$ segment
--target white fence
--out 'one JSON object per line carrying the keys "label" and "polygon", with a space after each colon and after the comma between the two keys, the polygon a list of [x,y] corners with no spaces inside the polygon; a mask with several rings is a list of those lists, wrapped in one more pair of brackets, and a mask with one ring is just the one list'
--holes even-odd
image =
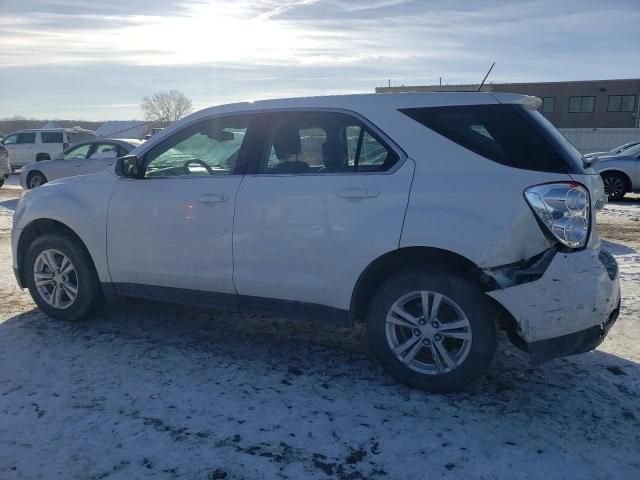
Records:
{"label": "white fence", "polygon": [[599,151],[606,151],[628,142],[635,141],[640,141],[640,128],[562,128],[558,130],[583,154]]}

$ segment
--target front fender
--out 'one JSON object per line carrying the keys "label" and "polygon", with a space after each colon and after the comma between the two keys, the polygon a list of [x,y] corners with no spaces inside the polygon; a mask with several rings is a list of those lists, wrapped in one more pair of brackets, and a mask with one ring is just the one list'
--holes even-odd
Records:
{"label": "front fender", "polygon": [[14,214],[12,233],[13,259],[14,267],[18,267],[17,248],[20,235],[32,222],[43,219],[55,220],[63,224],[75,232],[85,245],[92,258],[101,282],[110,282],[106,253],[106,219],[109,202],[117,180],[110,172],[102,172],[98,174],[71,178],[47,184],[27,192],[19,203]]}

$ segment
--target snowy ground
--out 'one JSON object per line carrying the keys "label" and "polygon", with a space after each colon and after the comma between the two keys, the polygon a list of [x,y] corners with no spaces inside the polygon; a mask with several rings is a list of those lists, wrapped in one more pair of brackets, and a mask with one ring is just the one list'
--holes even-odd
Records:
{"label": "snowy ground", "polygon": [[111,304],[87,323],[73,325],[48,319],[35,310],[29,296],[16,287],[10,267],[9,228],[19,189],[3,187],[0,194],[0,479],[122,479],[159,478],[202,479],[278,479],[449,478],[640,479],[640,197],[610,206],[601,216],[601,231],[621,265],[624,301],[621,318],[598,351],[530,368],[525,355],[504,344],[488,376],[463,394],[435,395],[412,390],[390,380],[372,358],[362,329],[346,330],[292,322],[265,316],[241,316],[205,310],[130,301]]}

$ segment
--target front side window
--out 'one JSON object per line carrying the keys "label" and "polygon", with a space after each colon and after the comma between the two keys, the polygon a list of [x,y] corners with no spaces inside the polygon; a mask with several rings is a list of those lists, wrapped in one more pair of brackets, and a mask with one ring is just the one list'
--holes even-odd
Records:
{"label": "front side window", "polygon": [[571,96],[569,99],[569,113],[590,113],[594,111],[595,101],[595,96]]}
{"label": "front side window", "polygon": [[3,141],[3,144],[7,145],[11,145],[17,143],[17,134],[7,136]]}
{"label": "front side window", "polygon": [[542,110],[543,113],[551,113],[555,112],[555,97],[543,97],[543,101]]}
{"label": "front side window", "polygon": [[28,132],[26,133],[20,133],[17,135],[17,139],[16,143],[19,144],[31,144],[35,143],[35,132]]}
{"label": "front side window", "polygon": [[[512,167],[531,170],[566,173],[568,169],[567,161],[541,131],[543,127],[524,107],[516,105],[500,104],[496,105],[474,105],[404,109],[400,111],[425,126],[461,146],[495,162]],[[540,118],[545,119],[539,112],[533,110]]]}
{"label": "front side window", "polygon": [[234,173],[239,155],[249,126],[250,116],[224,117],[205,120],[187,127],[176,133],[148,151],[145,157],[146,166],[145,177],[201,176],[214,175],[225,175]]}
{"label": "front side window", "polygon": [[82,144],[67,150],[64,154],[64,160],[73,160],[84,159],[88,158],[89,153],[91,148],[91,144]]}
{"label": "front side window", "polygon": [[106,157],[110,156],[115,157],[119,156],[118,153],[118,146],[114,144],[110,143],[98,143],[96,147],[94,154],[92,156],[102,157]]}
{"label": "front side window", "polygon": [[607,110],[610,112],[635,112],[636,95],[611,95],[608,99],[608,106]]}
{"label": "front side window", "polygon": [[42,143],[63,143],[63,133],[61,132],[41,132],[41,139]]}
{"label": "front side window", "polygon": [[268,154],[260,169],[260,173],[285,174],[346,173],[384,171],[391,167],[397,160],[397,155],[358,120],[347,114],[323,112],[298,112],[274,114],[268,136]]}

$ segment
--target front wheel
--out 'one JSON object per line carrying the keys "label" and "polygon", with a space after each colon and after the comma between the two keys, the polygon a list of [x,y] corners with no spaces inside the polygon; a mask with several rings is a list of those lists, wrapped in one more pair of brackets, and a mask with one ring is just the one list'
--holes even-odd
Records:
{"label": "front wheel", "polygon": [[32,172],[28,177],[27,181],[27,185],[28,189],[31,189],[39,187],[46,183],[47,183],[47,181],[43,174],[39,172]]}
{"label": "front wheel", "polygon": [[602,176],[605,191],[610,201],[616,201],[622,199],[626,193],[626,187],[627,187],[625,179],[623,176],[617,173],[603,173]]}
{"label": "front wheel", "polygon": [[417,271],[392,277],[379,289],[369,311],[367,330],[372,348],[385,370],[398,381],[432,392],[448,392],[460,390],[475,380],[487,370],[495,353],[497,344],[497,332],[490,305],[483,292],[473,283],[456,274],[447,272],[432,273]]}
{"label": "front wheel", "polygon": [[54,318],[73,321],[82,319],[102,302],[102,294],[98,278],[88,253],[82,244],[77,240],[68,236],[56,234],[46,234],[35,240],[29,247],[25,257],[24,266],[26,284],[34,301],[42,312]]}

